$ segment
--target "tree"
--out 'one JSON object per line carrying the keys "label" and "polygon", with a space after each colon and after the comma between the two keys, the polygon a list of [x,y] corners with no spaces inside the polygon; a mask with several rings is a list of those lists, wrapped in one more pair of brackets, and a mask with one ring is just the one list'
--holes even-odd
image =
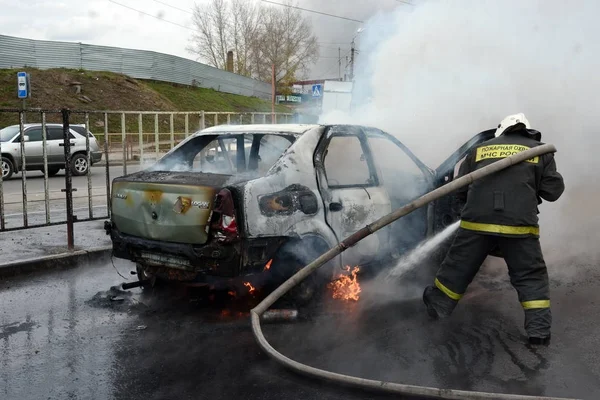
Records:
{"label": "tree", "polygon": [[232,0],[232,14],[233,24],[232,29],[233,43],[233,47],[235,62],[235,72],[241,75],[248,76],[252,76],[252,70],[251,66],[253,57],[256,57],[257,45],[260,33],[258,15],[259,17],[259,9],[252,1],[244,0]]}
{"label": "tree", "polygon": [[195,3],[193,13],[193,25],[197,32],[192,35],[192,45],[188,47],[188,51],[196,54],[210,65],[221,69],[225,69],[227,64],[227,51],[231,47],[229,35],[230,29],[230,24],[227,3],[223,0],[213,0],[208,4],[201,7]]}
{"label": "tree", "polygon": [[319,51],[317,40],[308,21],[302,17],[300,10],[287,7],[278,8],[268,7],[262,10],[260,53],[257,63],[262,65],[257,72],[258,78],[266,81],[271,79],[271,65],[275,66],[276,83],[289,84],[296,79],[298,74],[308,70],[309,66],[317,60]]}
{"label": "tree", "polygon": [[274,64],[277,85],[288,85],[295,80],[298,75],[308,70],[309,66],[317,60],[319,50],[316,38],[308,21],[302,15],[300,10],[288,7],[260,6],[249,0],[213,0],[204,6],[195,5],[194,10],[193,24],[197,32],[192,37],[192,45],[187,49],[211,66],[226,69],[228,50],[234,50],[234,72],[268,82],[271,82],[272,66]]}

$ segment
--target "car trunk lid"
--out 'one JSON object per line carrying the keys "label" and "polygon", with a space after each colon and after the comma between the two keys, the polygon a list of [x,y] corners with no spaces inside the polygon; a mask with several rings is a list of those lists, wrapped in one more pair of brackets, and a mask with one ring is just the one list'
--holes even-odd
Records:
{"label": "car trunk lid", "polygon": [[118,230],[125,234],[148,239],[170,242],[196,244],[204,244],[208,240],[209,226],[215,196],[231,176],[227,175],[181,172],[153,172],[143,171],[124,177],[117,178],[113,181],[112,200],[112,220]]}

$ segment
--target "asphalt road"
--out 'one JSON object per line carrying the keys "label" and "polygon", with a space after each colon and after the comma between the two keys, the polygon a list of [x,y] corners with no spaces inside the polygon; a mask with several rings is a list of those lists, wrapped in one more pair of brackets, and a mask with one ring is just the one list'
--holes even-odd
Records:
{"label": "asphalt road", "polygon": [[[26,183],[28,200],[27,207],[28,225],[42,224],[46,222],[45,198],[43,173],[36,171],[28,171]],[[10,228],[23,226],[23,203],[21,174],[16,174],[9,180],[3,182],[6,227]],[[65,193],[60,191],[65,188],[65,180],[64,169],[59,174],[49,179],[50,205],[49,210],[51,222],[57,222],[66,221],[66,208]],[[91,168],[92,194],[92,201],[93,217],[107,216],[106,197],[106,172],[105,167],[99,166]],[[78,189],[73,193],[74,199],[74,213],[82,218],[89,218],[88,185],[88,180],[87,176],[72,178],[73,188]],[[114,166],[109,169],[110,180],[123,175],[123,166]],[[127,165],[127,173],[131,173],[140,169],[137,165]]]}
{"label": "asphalt road", "polygon": [[[338,386],[300,376],[281,367],[263,354],[255,342],[241,301],[229,303],[199,292],[176,289],[145,293],[136,288],[128,293],[110,292],[110,288],[124,281],[110,264],[50,272],[0,282],[0,399],[33,399],[377,399],[393,398]],[[306,318],[296,322],[272,324],[264,327],[265,334],[276,349],[296,360],[330,370],[369,378],[439,387],[595,399],[600,398],[600,337],[597,333],[600,322],[600,273],[595,265],[573,264],[573,275],[552,281],[552,300],[554,314],[553,341],[549,348],[532,349],[524,344],[522,313],[503,266],[487,266],[476,280],[450,320],[435,323],[429,320],[420,299],[423,284],[409,280],[399,283],[363,283],[363,293],[359,303],[341,303],[336,300],[325,301],[311,309]],[[116,268],[130,280],[129,265],[117,261]]]}

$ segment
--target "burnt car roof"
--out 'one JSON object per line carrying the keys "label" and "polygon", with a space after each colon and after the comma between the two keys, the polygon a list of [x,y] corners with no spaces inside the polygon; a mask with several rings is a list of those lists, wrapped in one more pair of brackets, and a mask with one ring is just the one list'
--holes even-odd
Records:
{"label": "burnt car roof", "polygon": [[247,133],[271,133],[275,134],[280,133],[302,134],[311,129],[321,126],[317,124],[249,124],[245,125],[221,125],[209,128],[196,132],[196,135],[210,134],[214,133],[225,134],[238,134],[242,132]]}

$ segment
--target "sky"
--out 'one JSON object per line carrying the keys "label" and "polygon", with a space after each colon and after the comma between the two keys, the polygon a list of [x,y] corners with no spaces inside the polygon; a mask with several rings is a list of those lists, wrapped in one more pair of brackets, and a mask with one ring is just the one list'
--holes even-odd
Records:
{"label": "sky", "polygon": [[[197,59],[186,50],[193,31],[191,23],[191,9],[195,3],[202,3],[209,0],[57,0],[0,0],[0,34],[34,39],[79,42],[90,44],[150,50],[192,59]],[[361,23],[303,12],[311,23],[320,43],[320,59],[305,78],[338,78],[338,47],[340,47],[343,60],[342,73],[346,64],[345,57],[350,53],[350,43]],[[296,6],[364,21],[375,14],[388,12],[397,7],[412,7],[397,0],[374,0],[367,2],[360,0],[330,0],[326,2],[315,0],[295,0]],[[356,43],[360,50],[360,34]],[[156,16],[172,23],[159,20]]]}

